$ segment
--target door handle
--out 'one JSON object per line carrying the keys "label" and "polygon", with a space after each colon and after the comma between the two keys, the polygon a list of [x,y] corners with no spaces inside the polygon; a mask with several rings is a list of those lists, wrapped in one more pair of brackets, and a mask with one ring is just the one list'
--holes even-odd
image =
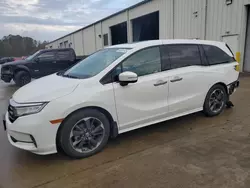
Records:
{"label": "door handle", "polygon": [[183,80],[183,78],[178,77],[173,77],[175,78],[169,81],[173,82],[171,83],[176,82]]}
{"label": "door handle", "polygon": [[158,86],[164,85],[168,83],[166,80],[165,82],[161,80],[159,81],[153,85],[157,87]]}

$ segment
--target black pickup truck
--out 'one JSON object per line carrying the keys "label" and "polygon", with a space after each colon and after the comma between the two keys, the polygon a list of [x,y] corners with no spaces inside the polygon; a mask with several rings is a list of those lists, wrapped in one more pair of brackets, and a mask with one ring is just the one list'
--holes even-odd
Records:
{"label": "black pickup truck", "polygon": [[55,73],[61,70],[64,70],[72,66],[82,59],[76,59],[75,51],[71,48],[66,48],[62,49],[49,49],[41,50],[23,60],[13,62],[9,62],[2,65],[1,72],[1,79],[6,82],[10,82],[13,79],[17,86],[21,86],[25,85],[30,82],[32,78],[38,78]]}

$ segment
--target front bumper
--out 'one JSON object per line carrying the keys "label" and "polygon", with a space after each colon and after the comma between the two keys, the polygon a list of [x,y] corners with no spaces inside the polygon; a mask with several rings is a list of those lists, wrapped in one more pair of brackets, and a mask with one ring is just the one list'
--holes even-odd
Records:
{"label": "front bumper", "polygon": [[238,80],[232,83],[227,86],[228,87],[228,91],[229,95],[232,95],[240,85],[240,83]]}
{"label": "front bumper", "polygon": [[52,154],[57,152],[56,143],[56,135],[59,125],[53,125],[49,123],[50,122],[43,119],[45,118],[36,114],[21,117],[12,123],[10,122],[9,118],[8,113],[6,113],[5,118],[6,129],[9,142],[14,146],[21,149],[29,151],[36,154],[43,155]]}
{"label": "front bumper", "polygon": [[2,73],[1,76],[1,78],[3,81],[8,83],[12,80],[13,76],[12,74],[6,74]]}

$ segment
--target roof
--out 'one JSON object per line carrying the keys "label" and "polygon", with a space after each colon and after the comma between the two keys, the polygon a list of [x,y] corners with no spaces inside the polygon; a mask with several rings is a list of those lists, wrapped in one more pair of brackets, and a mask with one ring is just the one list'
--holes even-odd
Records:
{"label": "roof", "polygon": [[54,40],[47,44],[48,45],[49,45],[54,42],[70,35],[78,32],[82,30],[92,26],[98,23],[106,20],[121,13],[126,12],[128,10],[135,8],[139,6],[147,3],[153,0],[143,0],[143,1],[131,6],[127,8],[117,12],[113,14],[102,19],[91,24],[81,28],[82,29],[79,29],[66,35]]}
{"label": "roof", "polygon": [[58,48],[56,49],[41,49],[40,51],[44,52],[51,51],[59,51],[70,50],[74,50],[71,48]]}
{"label": "roof", "polygon": [[154,45],[169,44],[200,44],[217,45],[225,44],[226,43],[215,41],[204,40],[188,39],[169,39],[167,40],[155,40],[143,41],[134,43],[130,43],[115,45],[107,47],[108,48],[134,48],[148,46]]}
{"label": "roof", "polygon": [[142,48],[159,45],[176,44],[197,44],[210,45],[218,47],[228,54],[228,55],[232,56],[232,54],[224,42],[213,41],[205,40],[187,39],[171,39],[167,40],[153,40],[140,42],[127,44],[123,44],[106,47],[109,48],[138,48],[136,49]]}

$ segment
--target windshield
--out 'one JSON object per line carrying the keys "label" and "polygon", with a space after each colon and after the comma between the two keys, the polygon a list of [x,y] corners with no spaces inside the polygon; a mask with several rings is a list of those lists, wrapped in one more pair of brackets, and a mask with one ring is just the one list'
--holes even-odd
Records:
{"label": "windshield", "polygon": [[68,70],[63,74],[63,76],[73,78],[81,78],[81,79],[93,77],[99,73],[107,67],[124,54],[130,49],[120,48],[107,48],[109,49],[104,49],[97,52],[86,58]]}
{"label": "windshield", "polygon": [[41,52],[39,51],[37,51],[37,52],[30,56],[25,59],[27,60],[31,60]]}

